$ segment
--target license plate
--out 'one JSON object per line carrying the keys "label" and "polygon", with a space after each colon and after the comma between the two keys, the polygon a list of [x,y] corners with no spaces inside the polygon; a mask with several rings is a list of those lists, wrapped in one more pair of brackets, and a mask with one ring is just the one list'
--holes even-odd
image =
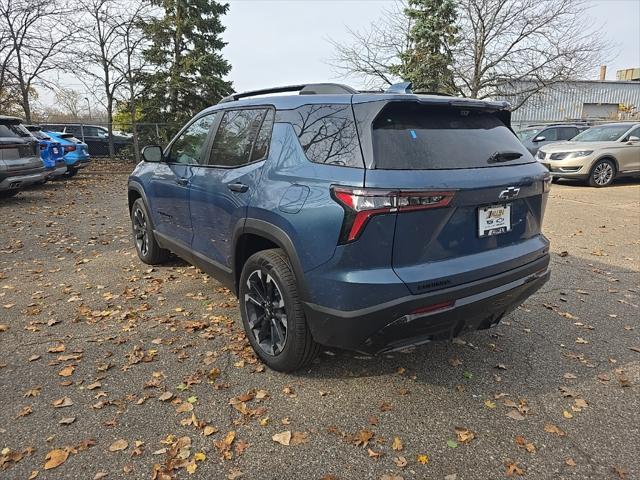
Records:
{"label": "license plate", "polygon": [[55,147],[51,150],[53,150],[53,153],[57,155],[59,152],[58,153],[58,148]]}
{"label": "license plate", "polygon": [[504,205],[493,205],[479,208],[478,212],[479,226],[479,236],[482,237],[497,235],[511,231],[511,206],[509,203]]}

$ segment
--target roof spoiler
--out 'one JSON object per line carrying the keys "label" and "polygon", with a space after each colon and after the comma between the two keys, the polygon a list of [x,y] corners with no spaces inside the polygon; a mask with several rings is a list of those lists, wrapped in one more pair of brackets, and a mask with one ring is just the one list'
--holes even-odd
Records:
{"label": "roof spoiler", "polygon": [[243,98],[251,97],[261,95],[290,92],[299,92],[300,95],[327,94],[355,94],[360,92],[346,85],[334,83],[319,83],[317,84],[307,84],[286,86],[250,91],[239,93],[235,93],[221,99],[218,103],[225,103],[239,100]]}

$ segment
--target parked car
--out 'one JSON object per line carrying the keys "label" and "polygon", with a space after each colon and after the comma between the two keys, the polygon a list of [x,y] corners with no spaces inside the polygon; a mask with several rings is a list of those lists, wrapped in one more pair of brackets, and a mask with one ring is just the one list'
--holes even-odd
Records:
{"label": "parked car", "polygon": [[540,147],[560,141],[565,141],[570,140],[583,131],[589,128],[587,125],[535,125],[520,130],[516,133],[522,142],[532,155],[536,155]]}
{"label": "parked car", "polygon": [[[45,124],[42,129],[53,131],[58,131],[64,133],[70,133],[75,137],[81,140],[88,145],[89,151],[93,156],[107,156],[109,153],[108,136],[108,129],[104,127],[96,125],[72,124]],[[128,136],[119,135],[114,132],[113,137],[115,154],[121,150],[132,145],[132,138]]]}
{"label": "parked car", "polygon": [[63,157],[67,167],[67,176],[72,177],[76,175],[80,169],[86,167],[90,161],[90,157],[87,145],[76,138],[72,134],[68,133],[55,132],[47,131],[46,134],[59,141],[61,144],[64,151],[64,157]]}
{"label": "parked car", "polygon": [[541,148],[537,155],[538,160],[549,169],[554,178],[567,178],[584,180],[592,187],[602,187],[610,185],[615,178],[623,176],[635,176],[640,175],[640,123],[623,122],[595,126],[583,132],[568,142],[558,143]]}
{"label": "parked car", "polygon": [[64,151],[59,141],[54,141],[50,136],[41,131],[41,127],[33,125],[26,125],[27,130],[37,139],[39,145],[40,157],[44,164],[47,173],[47,177],[44,181],[62,176],[67,172],[67,167],[64,158]]}
{"label": "parked car", "polygon": [[39,155],[39,147],[37,141],[21,123],[20,119],[8,116],[0,116],[0,198],[7,198],[15,195],[26,186],[40,182],[46,179],[45,167]]}
{"label": "parked car", "polygon": [[196,115],[162,151],[161,146],[146,146],[142,161],[129,177],[128,198],[136,249],[141,260],[150,265],[164,262],[169,250],[209,273],[238,295],[243,325],[255,353],[273,370],[291,371],[308,365],[323,345],[371,353],[385,352],[459,335],[463,330],[491,328],[549,280],[549,242],[540,231],[551,176],[527,151],[510,128],[509,104],[433,95],[414,95],[407,84],[395,85],[384,93],[361,93],[349,87],[332,84],[316,84],[235,94]]}

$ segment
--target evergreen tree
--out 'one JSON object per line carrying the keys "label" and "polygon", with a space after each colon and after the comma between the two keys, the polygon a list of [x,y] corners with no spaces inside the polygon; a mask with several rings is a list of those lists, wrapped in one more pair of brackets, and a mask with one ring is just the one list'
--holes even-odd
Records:
{"label": "evergreen tree", "polygon": [[401,64],[395,67],[395,73],[404,79],[412,82],[414,91],[425,91],[449,93],[455,91],[452,71],[450,67],[454,61],[450,49],[456,42],[457,29],[456,25],[457,15],[454,0],[409,0],[405,13],[410,18],[412,22],[409,38],[411,45],[401,57]]}
{"label": "evergreen tree", "polygon": [[141,106],[144,121],[165,122],[176,125],[184,123],[196,113],[206,107],[214,104],[232,91],[231,84],[222,78],[230,71],[231,66],[222,56],[220,51],[225,45],[220,36],[225,30],[220,18],[228,11],[229,5],[210,0],[151,0],[152,4],[163,9],[163,16],[149,21],[143,28],[151,43],[150,47],[144,51],[144,55],[150,66],[150,72],[144,76],[145,91],[142,96]]}

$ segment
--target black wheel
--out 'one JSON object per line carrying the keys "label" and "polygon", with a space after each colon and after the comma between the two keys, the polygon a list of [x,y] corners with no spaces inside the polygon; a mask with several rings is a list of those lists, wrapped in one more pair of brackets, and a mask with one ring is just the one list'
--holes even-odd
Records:
{"label": "black wheel", "polygon": [[11,189],[13,190],[0,191],[0,198],[10,198],[18,194],[19,192],[19,190],[15,189]]}
{"label": "black wheel", "polygon": [[65,175],[69,178],[71,178],[75,176],[78,172],[78,168],[68,167],[67,171]]}
{"label": "black wheel", "polygon": [[134,203],[131,210],[131,214],[132,226],[137,254],[144,263],[152,265],[160,264],[166,261],[168,256],[168,251],[160,247],[157,242],[153,233],[147,209],[142,199],[138,198]]}
{"label": "black wheel", "polygon": [[596,162],[591,171],[588,181],[589,185],[593,187],[604,187],[610,185],[615,178],[616,170],[615,164],[609,160],[603,159]]}
{"label": "black wheel", "polygon": [[285,253],[279,249],[272,249],[258,252],[250,257],[244,265],[240,280],[239,295],[241,314],[245,331],[254,350],[261,360],[273,370],[289,372],[302,368],[307,365],[317,356],[320,347],[313,339],[308,327],[301,303],[298,296],[297,281]]}

